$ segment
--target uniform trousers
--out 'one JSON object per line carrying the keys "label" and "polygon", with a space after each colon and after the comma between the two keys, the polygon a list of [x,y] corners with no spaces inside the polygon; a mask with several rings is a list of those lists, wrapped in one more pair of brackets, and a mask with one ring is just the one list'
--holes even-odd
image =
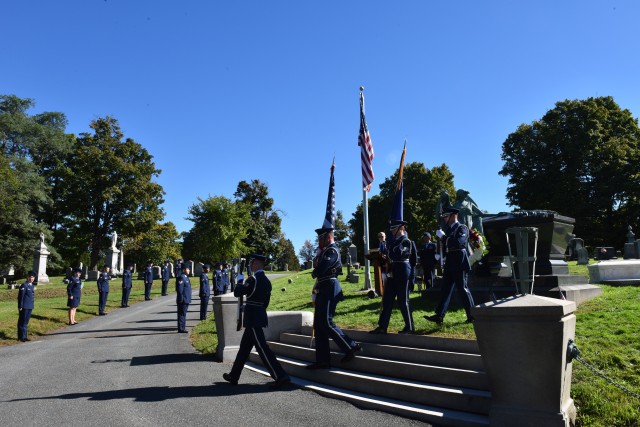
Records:
{"label": "uniform trousers", "polygon": [[267,369],[274,380],[278,380],[288,376],[280,364],[277,360],[275,355],[267,344],[262,327],[245,327],[237,354],[230,373],[231,377],[237,380],[240,376],[243,368],[248,358],[254,345],[264,365]]}
{"label": "uniform trousers", "polygon": [[468,272],[461,269],[451,268],[445,268],[443,275],[442,298],[436,310],[436,314],[441,317],[444,317],[447,311],[454,289],[456,290],[466,312],[467,318],[471,318],[470,307],[474,305],[474,304],[472,295],[467,285]]}
{"label": "uniform trousers", "polygon": [[206,320],[207,316],[208,308],[209,295],[205,297],[201,297],[200,300],[200,320]]}
{"label": "uniform trousers", "polygon": [[128,306],[128,302],[131,290],[131,288],[123,288],[122,291],[122,296],[121,305],[124,307]]}
{"label": "uniform trousers", "polygon": [[164,297],[165,296],[167,295],[168,285],[169,281],[167,280],[168,281],[163,280],[162,283],[162,288],[161,293]]}
{"label": "uniform trousers", "polygon": [[186,331],[186,317],[188,310],[189,304],[187,303],[177,303],[177,321],[178,331]]}
{"label": "uniform trousers", "polygon": [[151,291],[152,283],[145,283],[145,300],[149,300],[151,299],[150,296]]}
{"label": "uniform trousers", "polygon": [[23,309],[19,311],[18,328],[18,340],[27,339],[27,329],[30,318],[32,313],[32,309]]}
{"label": "uniform trousers", "polygon": [[404,330],[414,331],[414,324],[409,304],[410,280],[409,282],[410,268],[410,264],[403,262],[392,262],[392,269],[393,277],[387,279],[384,289],[382,301],[382,311],[379,319],[378,326],[383,329],[387,329],[389,324],[391,315],[396,298],[405,324]]}
{"label": "uniform trousers", "polygon": [[315,300],[314,324],[316,355],[316,363],[330,363],[330,347],[329,338],[332,338],[342,351],[345,354],[349,352],[356,346],[356,342],[349,337],[334,323],[333,319],[338,301],[343,297],[340,291],[336,296],[336,286],[339,286],[337,278],[331,278],[321,282],[318,287],[318,293]]}
{"label": "uniform trousers", "polygon": [[108,292],[99,291],[99,303],[98,301],[99,307],[99,313],[101,313],[101,314],[105,312],[108,295]]}

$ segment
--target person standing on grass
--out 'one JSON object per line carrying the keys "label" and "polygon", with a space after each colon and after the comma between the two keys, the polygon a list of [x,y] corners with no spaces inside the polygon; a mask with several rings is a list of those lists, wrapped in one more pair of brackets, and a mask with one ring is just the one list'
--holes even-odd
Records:
{"label": "person standing on grass", "polygon": [[166,259],[161,273],[162,285],[161,294],[162,296],[166,296],[168,291],[168,285],[170,278],[171,272],[169,259]]}
{"label": "person standing on grass", "polygon": [[67,288],[67,292],[68,298],[67,305],[69,308],[69,325],[74,325],[78,323],[75,319],[76,310],[80,303],[81,291],[83,285],[80,278],[82,271],[80,268],[76,268],[73,270],[73,274],[69,281]]}
{"label": "person standing on grass", "polygon": [[34,281],[37,275],[34,271],[29,271],[27,275],[27,280],[19,287],[18,298],[18,307],[19,315],[17,327],[18,331],[18,335],[17,339],[22,342],[31,341],[28,337],[27,330],[28,325],[34,305],[35,291]]}
{"label": "person standing on grass", "polygon": [[208,303],[210,295],[210,289],[208,275],[207,275],[210,270],[210,264],[203,264],[203,270],[200,276],[200,285],[199,289],[200,305],[200,320],[206,320],[207,316],[208,307]]}

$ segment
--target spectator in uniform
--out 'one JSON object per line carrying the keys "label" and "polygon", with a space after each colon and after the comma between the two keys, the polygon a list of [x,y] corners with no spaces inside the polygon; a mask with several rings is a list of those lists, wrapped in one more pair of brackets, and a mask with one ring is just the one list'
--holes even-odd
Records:
{"label": "spectator in uniform", "polygon": [[80,268],[75,268],[67,286],[67,292],[68,298],[67,305],[69,308],[69,325],[74,325],[78,323],[75,319],[76,310],[79,305],[81,296],[81,290],[83,285],[80,278],[82,271]]}
{"label": "spectator in uniform", "polygon": [[186,326],[186,316],[188,311],[188,307],[191,301],[191,295],[192,291],[189,279],[190,268],[185,262],[182,266],[182,272],[177,280],[176,289],[177,297],[176,295],[177,313],[178,333],[187,333]]}
{"label": "spectator in uniform", "polygon": [[34,307],[35,289],[34,282],[37,275],[34,271],[29,271],[26,280],[19,288],[17,301],[19,314],[17,327],[18,333],[18,340],[22,342],[31,341],[28,337],[27,330],[32,311]]}
{"label": "spectator in uniform", "polygon": [[123,272],[122,277],[122,294],[121,307],[125,308],[130,306],[128,303],[130,294],[132,287],[132,273],[133,265],[129,263]]}
{"label": "spectator in uniform", "polygon": [[110,267],[104,266],[103,271],[99,275],[97,281],[97,285],[99,297],[98,308],[99,306],[99,315],[106,315],[106,306],[108,295],[110,288],[110,283],[111,277],[109,273],[110,271]]}

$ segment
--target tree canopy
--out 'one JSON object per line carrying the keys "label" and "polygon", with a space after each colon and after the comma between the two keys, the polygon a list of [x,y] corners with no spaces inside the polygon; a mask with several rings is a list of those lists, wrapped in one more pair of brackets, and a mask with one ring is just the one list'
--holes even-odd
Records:
{"label": "tree canopy", "polygon": [[640,150],[638,145],[640,134],[638,123],[629,110],[623,109],[610,97],[599,97],[582,100],[567,100],[559,102],[540,119],[528,124],[523,124],[507,137],[502,146],[502,158],[504,162],[500,174],[509,178],[507,197],[510,205],[524,210],[539,209],[548,209],[576,219],[575,234],[584,239],[589,246],[623,244],[627,225],[637,225],[640,189]]}
{"label": "tree canopy", "polygon": [[[407,228],[410,238],[417,240],[424,231],[434,231],[438,226],[436,215],[436,207],[442,191],[446,191],[451,194],[455,192],[453,181],[454,176],[445,164],[427,169],[423,163],[413,162],[405,165],[403,173],[404,191],[404,220],[408,222]],[[376,234],[381,231],[386,231],[396,190],[399,171],[396,171],[392,176],[385,179],[380,185],[380,193],[369,200],[369,236],[370,248],[377,248],[377,241]],[[349,222],[353,235],[353,242],[363,242],[364,229],[362,204],[360,203]],[[362,251],[358,250],[359,257],[363,257]]]}

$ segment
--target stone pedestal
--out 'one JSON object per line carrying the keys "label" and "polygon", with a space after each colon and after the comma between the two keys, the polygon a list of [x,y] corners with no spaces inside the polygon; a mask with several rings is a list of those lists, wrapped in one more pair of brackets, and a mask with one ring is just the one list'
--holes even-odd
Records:
{"label": "stone pedestal", "polygon": [[530,295],[522,295],[484,304],[470,308],[475,319],[474,326],[480,351],[491,385],[492,401],[489,416],[491,426],[555,426],[566,427],[575,425],[576,408],[570,396],[572,365],[568,360],[568,342],[575,337],[575,302]]}
{"label": "stone pedestal", "polygon": [[112,247],[107,250],[106,257],[105,265],[110,268],[111,274],[116,275],[120,274],[121,272],[119,269],[119,258],[120,250],[114,247]]}
{"label": "stone pedestal", "polygon": [[44,242],[44,235],[41,235],[41,239],[39,244],[35,247],[34,254],[33,269],[37,276],[35,280],[35,284],[45,284],[49,283],[49,279],[46,270],[48,257],[50,253]]}

